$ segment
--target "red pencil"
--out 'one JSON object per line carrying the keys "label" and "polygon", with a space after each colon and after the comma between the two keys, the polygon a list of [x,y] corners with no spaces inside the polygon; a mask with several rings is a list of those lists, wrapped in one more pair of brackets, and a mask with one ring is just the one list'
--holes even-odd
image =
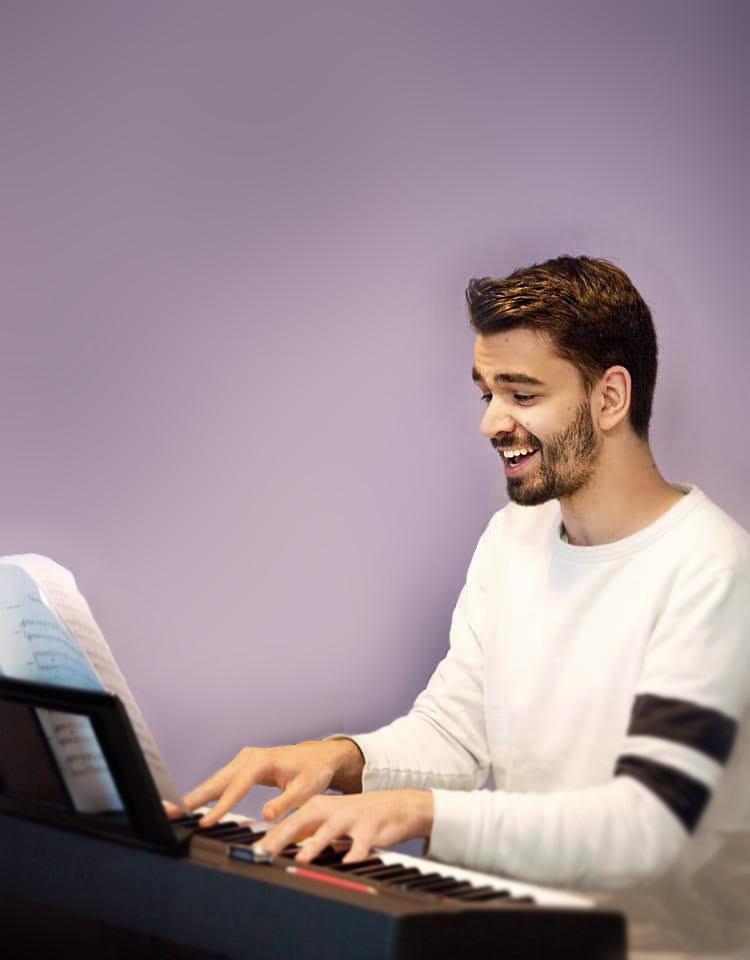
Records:
{"label": "red pencil", "polygon": [[378,891],[375,887],[346,878],[319,872],[313,869],[309,869],[292,865],[285,868],[286,872],[292,874],[340,888],[377,895]]}

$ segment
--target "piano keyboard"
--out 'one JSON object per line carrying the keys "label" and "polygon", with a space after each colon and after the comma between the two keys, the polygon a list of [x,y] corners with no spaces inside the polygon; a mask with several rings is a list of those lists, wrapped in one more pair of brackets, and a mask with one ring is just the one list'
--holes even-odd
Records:
{"label": "piano keyboard", "polygon": [[[625,918],[565,892],[437,863],[391,850],[374,850],[365,862],[343,865],[344,847],[326,850],[314,865],[295,865],[293,847],[272,862],[253,862],[250,847],[269,825],[235,816],[208,830],[195,829],[200,814],[177,822],[174,831],[182,856],[94,837],[17,817],[0,815],[0,848],[12,869],[0,872],[0,926],[5,947],[16,931],[25,956],[59,956],[61,952],[92,960],[112,955],[112,943],[122,945],[115,955],[167,960],[220,956],[240,960],[289,960],[290,956],[314,960],[451,960],[462,956],[524,958],[528,960],[626,960]],[[38,931],[43,950],[29,946],[31,936]]]}
{"label": "piano keyboard", "polygon": [[[593,902],[585,897],[554,889],[438,862],[391,850],[375,849],[365,861],[345,864],[341,862],[347,850],[346,845],[327,848],[305,868],[306,874],[311,867],[331,876],[346,877],[363,885],[392,893],[437,898],[442,902],[453,900],[458,904],[519,905],[524,904],[550,908],[565,908],[582,909],[593,908]],[[265,834],[266,823],[231,814],[213,827],[196,829],[193,836],[223,846],[226,854],[232,859],[253,863],[259,862],[250,847]],[[276,864],[285,869],[294,863],[293,856],[301,847],[294,843],[275,859]],[[203,808],[191,816],[182,818],[174,823],[184,826],[193,826],[210,808]]]}

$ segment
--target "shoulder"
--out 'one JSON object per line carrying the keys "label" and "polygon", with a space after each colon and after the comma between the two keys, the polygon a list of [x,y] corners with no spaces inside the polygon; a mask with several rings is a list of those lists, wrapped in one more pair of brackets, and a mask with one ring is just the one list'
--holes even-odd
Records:
{"label": "shoulder", "polygon": [[732,573],[750,581],[750,535],[744,528],[697,487],[693,487],[688,494],[692,507],[683,518],[683,522],[677,525],[674,532],[683,544],[685,551],[683,563],[686,570],[700,571],[704,574]]}

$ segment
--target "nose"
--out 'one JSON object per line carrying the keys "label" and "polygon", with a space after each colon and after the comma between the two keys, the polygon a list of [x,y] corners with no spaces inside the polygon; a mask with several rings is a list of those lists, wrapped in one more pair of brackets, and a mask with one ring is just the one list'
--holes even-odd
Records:
{"label": "nose", "polygon": [[485,411],[480,424],[480,431],[486,438],[491,439],[499,434],[512,433],[516,428],[517,424],[506,405],[497,397],[492,397]]}

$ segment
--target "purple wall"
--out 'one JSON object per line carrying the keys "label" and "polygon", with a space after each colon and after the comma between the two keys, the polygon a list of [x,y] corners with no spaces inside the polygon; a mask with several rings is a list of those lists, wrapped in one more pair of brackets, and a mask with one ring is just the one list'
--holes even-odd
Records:
{"label": "purple wall", "polygon": [[478,432],[480,404],[469,377],[472,341],[462,303],[465,280],[566,252],[607,256],[627,270],[654,310],[663,351],[652,439],[667,478],[693,481],[749,527],[746,442],[748,221],[747,4],[740,2],[448,2],[374,3],[4,1],[0,7],[2,349],[0,353],[0,415],[3,429],[2,552],[43,551],[73,568],[181,786],[188,788],[246,743],[268,743],[375,725],[407,707],[446,645],[450,614],[479,532],[505,495],[495,456]]}

